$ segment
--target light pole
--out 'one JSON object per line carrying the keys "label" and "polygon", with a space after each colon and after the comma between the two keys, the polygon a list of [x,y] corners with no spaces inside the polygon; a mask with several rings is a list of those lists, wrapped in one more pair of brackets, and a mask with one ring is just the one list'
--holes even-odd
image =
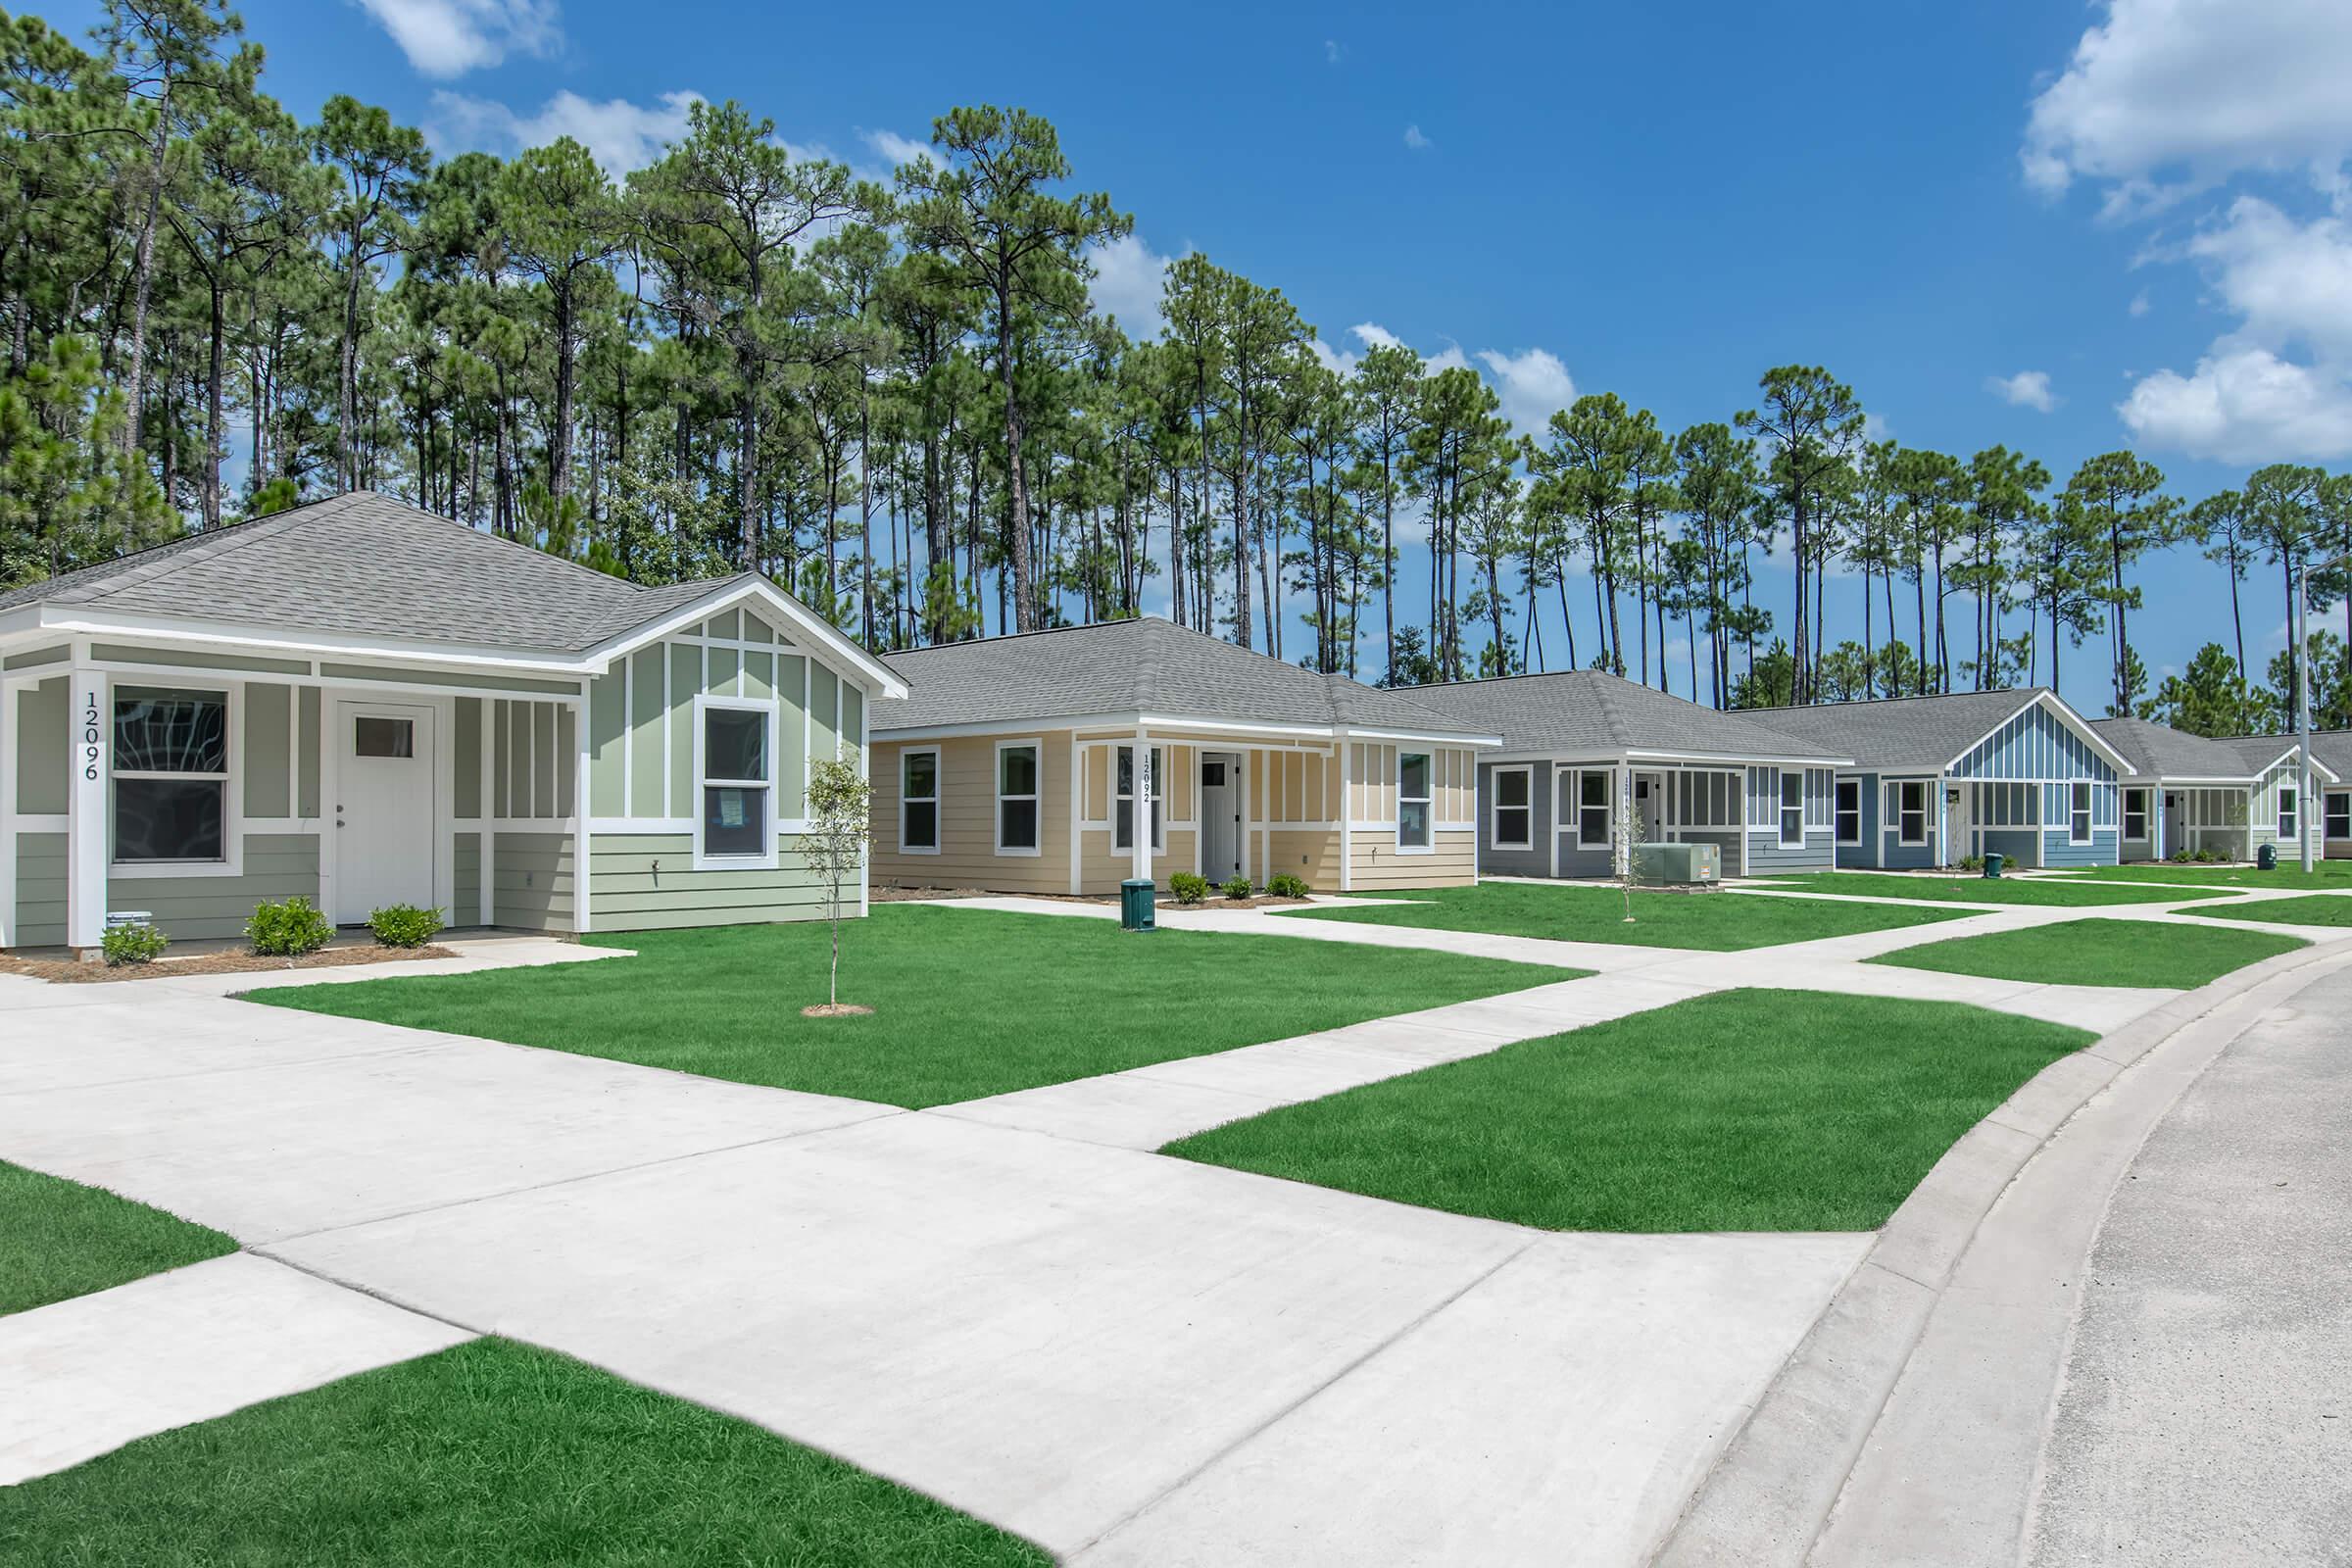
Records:
{"label": "light pole", "polygon": [[2313,777],[2311,751],[2312,732],[2308,628],[2308,577],[2315,564],[2320,570],[2333,569],[2352,562],[2352,552],[2315,563],[2303,561],[2296,570],[2295,623],[2290,632],[2293,693],[2297,721],[2297,828],[2300,869],[2308,876],[2316,867],[2309,826]]}

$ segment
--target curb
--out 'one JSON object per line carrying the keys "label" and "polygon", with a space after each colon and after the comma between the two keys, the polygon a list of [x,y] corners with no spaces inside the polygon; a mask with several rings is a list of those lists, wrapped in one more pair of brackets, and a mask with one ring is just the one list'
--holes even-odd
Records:
{"label": "curb", "polygon": [[[2301,972],[2352,955],[2352,945],[2333,943],[2278,956],[2181,995],[2039,1072],[1953,1145],[1883,1228],[1876,1243],[1774,1378],[1647,1560],[1654,1568],[1792,1568],[1806,1561],[1824,1533],[1957,1270],[1996,1202],[2063,1126],[2130,1067],[2201,1021],[2267,986],[2291,995],[2322,976]],[[2199,1071],[2260,1015],[2251,1010],[2214,1042],[2193,1070]],[[2167,1113],[2178,1095],[2166,1095],[2137,1130],[2141,1138]],[[2097,1190],[2084,1250],[2106,1208],[2110,1187]]]}

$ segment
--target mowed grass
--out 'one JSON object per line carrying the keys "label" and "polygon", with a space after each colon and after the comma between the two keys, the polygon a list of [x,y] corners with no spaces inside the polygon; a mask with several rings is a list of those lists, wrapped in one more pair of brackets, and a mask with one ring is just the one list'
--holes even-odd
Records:
{"label": "mowed grass", "polygon": [[1109,920],[899,904],[843,926],[841,1000],[874,1007],[873,1015],[808,1019],[801,1006],[825,1001],[826,926],[821,922],[620,935],[589,940],[636,950],[637,957],[457,976],[397,978],[254,992],[259,1003],[554,1049],[749,1083],[921,1107],[1082,1078],[1572,978],[1580,971],[1451,956],[1258,936],[1182,932],[1125,933]]}
{"label": "mowed grass", "polygon": [[1840,871],[1794,874],[1773,878],[1761,885],[1793,891],[1945,902],[2045,906],[2088,906],[2149,903],[2171,903],[2230,896],[2223,892],[2186,888],[2103,886],[2075,880]]}
{"label": "mowed grass", "polygon": [[0,1491],[0,1561],[67,1568],[134,1563],[146,1568],[313,1568],[326,1564],[399,1564],[406,1568],[466,1568],[479,1564],[651,1568],[655,1565],[939,1565],[967,1568],[1048,1564],[1044,1551],[924,1496],[736,1419],[634,1386],[569,1359],[505,1341],[483,1340],[141,1441],[67,1471]]}
{"label": "mowed grass", "polygon": [[2321,926],[2352,926],[2352,898],[2317,895],[2308,897],[2258,901],[2199,910],[2200,915],[2242,921]]}
{"label": "mowed grass", "polygon": [[1959,1004],[1790,991],[1744,990],[1716,994],[1289,1106],[1175,1142],[1162,1152],[1414,1204],[1549,1229],[1642,1232],[1864,1230],[1880,1226],[1954,1141],[2046,1064],[2091,1042],[2088,1032]]}
{"label": "mowed grass", "polygon": [[2306,945],[2301,940],[2268,933],[2220,930],[2199,926],[2119,918],[2082,920],[1944,941],[1897,951],[1867,960],[1884,965],[2049,984],[2193,989],[2243,966]]}
{"label": "mowed grass", "polygon": [[0,1161],[0,1316],[114,1287],[155,1273],[236,1251],[238,1244],[230,1237],[113,1193]]}
{"label": "mowed grass", "polygon": [[1956,918],[1939,911],[1825,902],[1751,898],[1726,893],[1690,894],[1637,890],[1632,896],[1633,924],[1625,923],[1626,898],[1617,886],[1488,882],[1472,887],[1439,888],[1381,896],[1377,905],[1285,912],[1284,919],[1322,919],[1570,941],[1711,951],[1737,951]]}
{"label": "mowed grass", "polygon": [[2189,885],[2230,889],[2271,890],[2308,889],[2352,891],[2352,860],[2317,861],[2308,876],[2291,855],[2286,855],[2276,869],[2267,872],[2246,864],[2136,864],[2067,873],[2071,876],[2160,885]]}

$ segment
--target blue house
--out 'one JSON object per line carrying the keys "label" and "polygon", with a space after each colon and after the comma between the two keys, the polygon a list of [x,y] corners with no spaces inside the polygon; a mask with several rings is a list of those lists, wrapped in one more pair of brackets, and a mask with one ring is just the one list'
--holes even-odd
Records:
{"label": "blue house", "polygon": [[2034,868],[2118,864],[2122,824],[2119,783],[2136,766],[2091,724],[2046,687],[1773,710],[1749,715],[1816,747],[1852,757],[1853,764],[1836,774],[1834,810],[1837,864],[1842,868],[1910,869],[1955,864],[1964,858],[2000,852],[2012,864]]}

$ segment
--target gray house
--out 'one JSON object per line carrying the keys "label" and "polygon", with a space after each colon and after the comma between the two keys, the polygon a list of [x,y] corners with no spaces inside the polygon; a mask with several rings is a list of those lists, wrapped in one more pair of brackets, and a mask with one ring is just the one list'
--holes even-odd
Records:
{"label": "gray house", "polygon": [[[2159,859],[2178,854],[2208,852],[2235,860],[2253,859],[2264,842],[2278,843],[2291,854],[2299,811],[2296,754],[2292,737],[2205,738],[2134,717],[2097,720],[2093,725],[2134,763],[2122,780],[2121,858],[2127,861]],[[2341,781],[2322,757],[2315,737],[2315,776],[2322,787]],[[2330,807],[2347,804],[2338,790],[2329,794]],[[2314,820],[2303,825],[2317,833],[2323,824]]]}
{"label": "gray house", "polygon": [[2342,805],[2342,792],[2331,789],[2345,780],[2335,764],[2344,760],[2341,737],[2314,735],[2312,760],[2312,794],[2323,802],[2318,816],[2307,810],[2300,776],[2300,747],[2294,735],[2230,737],[2215,742],[2234,754],[2255,779],[2246,808],[2246,827],[2239,858],[2252,859],[2265,842],[2276,844],[2282,856],[2299,856],[2296,834],[2304,830],[2321,836],[2314,846],[2314,856],[2327,854],[2326,841],[2338,837],[2334,828],[2347,825],[2340,819],[2330,827],[2326,812]]}
{"label": "gray house", "polygon": [[862,760],[869,704],[906,695],[906,682],[768,580],[753,573],[648,589],[363,491],[161,546],[0,596],[0,947],[97,945],[109,911],[146,910],[173,938],[235,937],[257,902],[303,894],[344,924],[391,903],[438,907],[452,923],[579,932],[795,919],[818,914],[818,895],[794,855],[812,759]]}
{"label": "gray house", "polygon": [[1997,851],[2021,866],[2117,864],[2121,832],[2119,783],[2134,764],[2090,723],[2045,687],[1822,705],[1754,711],[1752,718],[1855,760],[1835,781],[1837,862],[1841,867],[1895,869],[1937,866]]}
{"label": "gray house", "polygon": [[1837,769],[1852,765],[1850,754],[1797,738],[1747,715],[1718,711],[1603,671],[1572,671],[1413,687],[1414,701],[1502,737],[1500,748],[1478,759],[1479,868],[1487,874],[1548,877],[1594,877],[1612,874],[1615,822],[1629,818],[1638,842],[1707,842],[1718,846],[1726,876],[1833,867],[1833,787]]}

